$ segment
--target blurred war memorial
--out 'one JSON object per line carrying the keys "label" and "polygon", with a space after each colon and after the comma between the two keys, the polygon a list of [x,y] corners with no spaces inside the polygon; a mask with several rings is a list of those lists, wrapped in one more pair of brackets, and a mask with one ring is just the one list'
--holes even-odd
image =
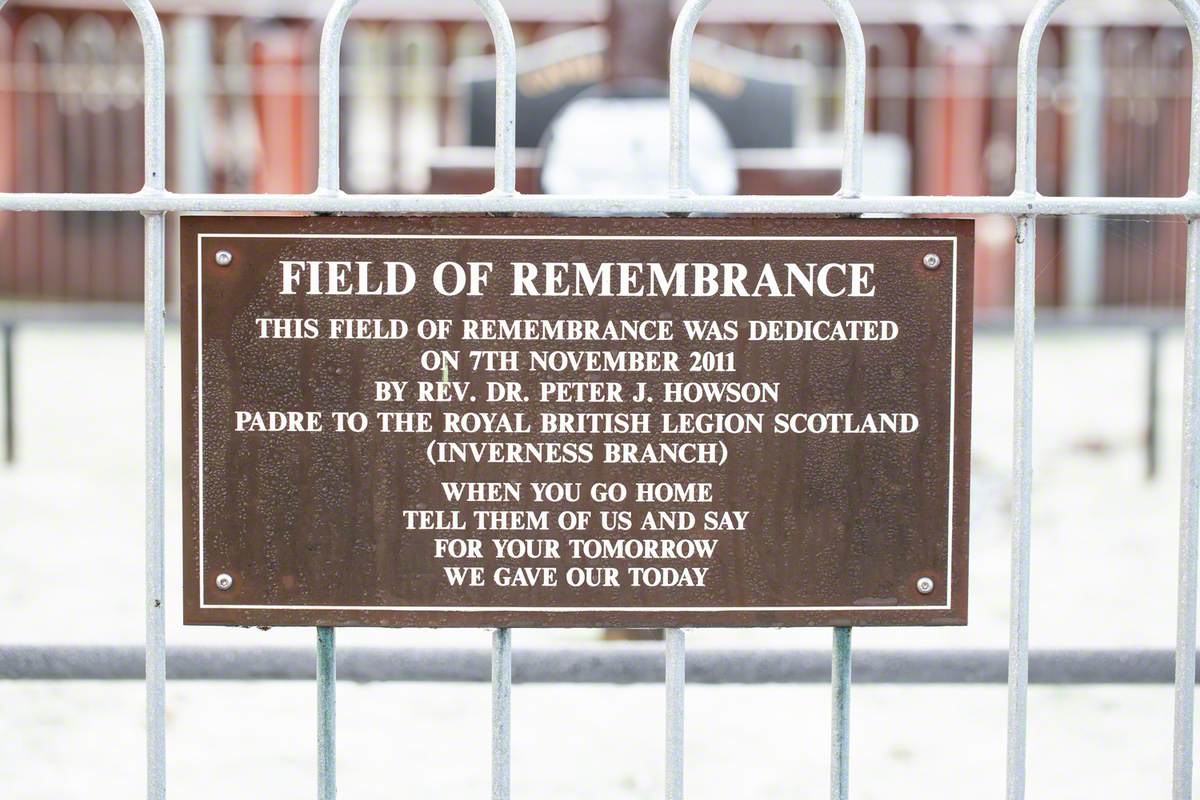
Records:
{"label": "blurred war memorial", "polygon": [[[528,151],[517,181],[519,190],[557,193],[660,192],[666,190],[665,131],[660,123],[666,111],[668,59],[674,17],[670,0],[611,0],[602,36],[577,37],[578,43],[552,55],[530,58],[519,74],[517,146]],[[735,151],[787,151],[797,137],[796,88],[803,71],[796,65],[710,42],[699,45],[692,74],[694,145],[700,148],[693,176],[698,191],[717,194],[827,194],[837,190],[839,176],[836,162],[825,167],[799,167],[779,152],[775,162],[756,167],[736,161]],[[485,191],[494,132],[495,84],[491,59],[480,59],[464,68],[468,146],[482,163],[474,169],[447,160],[433,165],[433,191]]]}

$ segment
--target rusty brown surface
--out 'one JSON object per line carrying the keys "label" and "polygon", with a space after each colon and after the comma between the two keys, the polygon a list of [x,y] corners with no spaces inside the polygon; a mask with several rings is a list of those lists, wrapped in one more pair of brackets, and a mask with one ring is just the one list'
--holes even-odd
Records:
{"label": "rusty brown surface", "polygon": [[[741,218],[735,219],[406,217],[193,217],[182,220],[184,515],[184,617],[188,623],[269,625],[508,626],[721,626],[963,624],[966,620],[972,305],[972,222],[960,220]],[[764,412],[916,413],[921,427],[912,434],[576,435],[443,434],[435,412],[434,434],[234,432],[236,410],[419,410],[418,405],[374,402],[373,380],[436,380],[417,366],[422,341],[259,339],[253,320],[265,317],[455,319],[452,338],[438,347],[468,351],[474,344],[460,341],[462,318],[674,319],[677,338],[665,343],[480,342],[475,349],[711,351],[736,354],[735,377],[700,374],[481,374],[465,361],[450,380],[468,382],[475,401],[445,409],[516,413],[567,412]],[[543,481],[712,483],[715,502],[688,506],[579,502],[574,510],[629,510],[638,521],[649,510],[750,511],[746,532],[583,532],[483,533],[483,560],[452,562],[433,558],[434,532],[405,530],[405,509],[559,511],[559,506],[534,504],[526,487],[518,503],[452,505],[442,491],[442,481]],[[510,261],[769,262],[874,262],[877,291],[872,298],[511,297]],[[490,538],[584,538],[717,539],[714,558],[685,564],[710,568],[704,588],[449,587],[442,575],[446,565],[549,566],[611,566],[563,559],[499,562],[489,553]],[[627,397],[634,382],[689,381],[781,382],[778,406],[601,404],[484,403],[487,379],[519,381],[532,398],[540,380],[617,381]],[[406,261],[418,271],[417,289],[405,297],[280,295],[280,259]],[[687,342],[682,320],[894,319],[901,333],[893,342]],[[590,464],[430,464],[425,449],[430,440],[592,442],[598,457]],[[603,463],[603,441],[725,441],[726,464],[659,465]],[[480,297],[443,297],[428,287],[431,268],[444,260],[496,262],[487,293]],[[203,560],[201,565],[199,359],[203,350]],[[228,592],[214,587],[222,572],[235,579]],[[231,266],[215,264],[218,249],[233,254]],[[918,593],[917,580],[933,578],[932,594]],[[296,234],[337,234],[356,238],[289,238]],[[921,263],[927,252],[941,257],[937,270]],[[790,240],[785,237],[864,237],[850,240]],[[679,566],[680,562],[648,561],[634,566]],[[448,238],[371,238],[397,234]]]}

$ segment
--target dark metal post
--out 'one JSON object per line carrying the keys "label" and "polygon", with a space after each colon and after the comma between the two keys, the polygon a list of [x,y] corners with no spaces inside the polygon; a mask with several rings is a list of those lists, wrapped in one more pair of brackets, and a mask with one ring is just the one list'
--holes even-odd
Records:
{"label": "dark metal post", "polygon": [[2,329],[3,351],[1,358],[3,362],[4,408],[4,459],[6,464],[14,464],[16,455],[15,432],[15,374],[13,341],[15,337],[15,322],[5,322]]}
{"label": "dark metal post", "polygon": [[1159,375],[1161,355],[1161,328],[1155,326],[1148,329],[1149,359],[1146,375],[1147,382],[1146,389],[1146,430],[1145,434],[1146,476],[1149,481],[1156,477],[1158,469],[1159,411]]}

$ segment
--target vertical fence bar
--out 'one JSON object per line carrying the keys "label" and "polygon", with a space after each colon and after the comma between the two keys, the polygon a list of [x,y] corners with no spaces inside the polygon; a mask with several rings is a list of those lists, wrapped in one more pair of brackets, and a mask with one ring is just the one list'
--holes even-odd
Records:
{"label": "vertical fence bar", "polygon": [[515,193],[516,147],[515,135],[516,115],[516,50],[515,37],[507,14],[498,0],[475,0],[483,12],[493,37],[496,68],[496,96],[494,150],[495,163],[494,193],[508,195]]}
{"label": "vertical fence bar", "polygon": [[[1008,800],[1021,800],[1025,797],[1028,687],[1029,588],[1031,532],[1033,378],[1034,313],[1035,308],[1036,216],[1026,215],[1017,217],[1014,290],[1014,342],[1013,521],[1010,562],[1010,625],[1008,671],[1006,794]],[[1037,164],[1037,65],[1040,43],[1052,12],[1064,0],[1042,0],[1031,12],[1023,29],[1017,57],[1016,159],[1013,196],[1036,196]]]}
{"label": "vertical fence bar", "polygon": [[1023,216],[1017,220],[1017,243],[1014,300],[1014,418],[1013,451],[1014,514],[1011,545],[1010,628],[1008,666],[1007,797],[1011,800],[1020,800],[1025,793],[1026,747],[1028,684],[1029,587],[1031,530],[1033,361],[1035,294],[1035,217]]}
{"label": "vertical fence bar", "polygon": [[[1176,642],[1172,788],[1174,800],[1191,800],[1193,792],[1194,724],[1197,599],[1197,537],[1200,524],[1200,450],[1196,438],[1200,433],[1200,353],[1197,349],[1200,323],[1200,219],[1190,218],[1187,227],[1185,319],[1184,393],[1179,545],[1178,551],[1177,628]],[[1194,0],[1173,0],[1188,28],[1192,53],[1191,132],[1189,143],[1188,196],[1200,195],[1200,8]]]}
{"label": "vertical fence bar", "polygon": [[709,0],[689,0],[680,10],[673,29],[669,58],[669,154],[668,177],[669,194],[676,196],[684,195],[690,192],[689,160],[690,84],[690,52],[696,26]]}
{"label": "vertical fence bar", "polygon": [[1192,800],[1195,664],[1197,611],[1197,530],[1200,521],[1200,452],[1195,439],[1200,431],[1200,367],[1197,350],[1200,322],[1197,305],[1200,301],[1200,220],[1193,219],[1188,222],[1186,287],[1182,474],[1178,560],[1177,631],[1175,662],[1175,690],[1173,756],[1173,800]]}
{"label": "vertical fence bar", "polygon": [[511,793],[511,777],[510,773],[511,757],[511,629],[501,628],[493,631],[491,668],[492,690],[492,800],[509,800]]}
{"label": "vertical fence bar", "polygon": [[[340,68],[341,48],[345,27],[357,0],[338,0],[328,11],[323,25],[318,57],[318,165],[317,194],[337,194],[340,190]],[[317,800],[336,800],[336,629],[332,627],[317,627]]]}
{"label": "vertical fence bar", "polygon": [[683,629],[666,629],[665,634],[665,678],[666,700],[665,731],[665,800],[682,800],[684,793],[684,694],[686,674],[685,657],[685,635]]}
{"label": "vertical fence bar", "polygon": [[145,214],[144,333],[145,359],[145,570],[146,638],[145,666],[147,742],[147,797],[151,800],[165,800],[165,695],[166,669],[164,560],[164,445],[163,418],[165,292],[164,263],[165,215],[160,213]]}
{"label": "vertical fence bar", "polygon": [[[843,115],[843,157],[840,196],[852,199],[861,195],[863,178],[862,161],[865,121],[866,47],[861,25],[852,7],[847,3],[843,9],[829,2],[837,17],[845,48],[845,81]],[[832,800],[849,800],[849,785],[850,711],[852,671],[852,627],[834,627],[831,666],[831,718],[830,793]]]}
{"label": "vertical fence bar", "polygon": [[852,652],[851,647],[852,627],[834,627],[833,632],[833,643],[831,673],[832,700],[830,797],[834,800],[849,800],[849,765],[851,673]]}
{"label": "vertical fence bar", "polygon": [[318,57],[318,175],[316,194],[334,194],[340,191],[340,70],[341,48],[345,27],[357,0],[337,0],[327,13],[323,24]]}
{"label": "vertical fence bar", "polygon": [[[494,194],[511,195],[515,193],[516,157],[515,153],[516,97],[516,43],[510,21],[502,6],[494,0],[475,0],[484,13],[493,37],[496,68],[496,95],[494,149]],[[501,628],[494,631],[492,645],[492,792],[493,800],[509,800],[511,793],[511,665],[512,652],[511,629]]]}
{"label": "vertical fence bar", "polygon": [[[690,192],[689,168],[690,52],[696,26],[710,0],[688,0],[680,10],[673,28],[669,57],[669,88],[668,111],[669,120],[668,189],[670,195],[679,196]],[[665,662],[665,797],[669,800],[682,800],[684,788],[684,754],[683,750],[684,714],[684,690],[686,678],[686,647],[684,631],[676,628],[664,630]]]}
{"label": "vertical fence bar", "polygon": [[[494,147],[494,193],[504,195],[515,194],[516,157],[515,153],[516,95],[516,47],[514,34],[508,16],[499,3],[491,0],[477,0],[484,13],[493,37],[496,63],[496,95]],[[492,752],[492,800],[510,800],[511,785],[511,630],[502,628],[494,631],[492,646],[492,703],[493,725]]]}
{"label": "vertical fence bar", "polygon": [[501,627],[493,632],[491,669],[492,707],[492,800],[509,800],[511,789],[511,629]]}
{"label": "vertical fence bar", "polygon": [[317,724],[318,800],[335,800],[337,792],[336,787],[336,629],[332,627],[317,627]]}
{"label": "vertical fence bar", "polygon": [[[147,738],[146,745],[147,780],[146,793],[148,800],[166,800],[165,729],[166,668],[164,561],[164,340],[165,311],[165,213],[147,211],[144,215],[144,357],[145,407],[145,568],[146,642],[145,661]],[[125,0],[139,27],[143,50],[144,90],[144,192],[162,192],[165,188],[165,49],[161,26],[149,0]]]}

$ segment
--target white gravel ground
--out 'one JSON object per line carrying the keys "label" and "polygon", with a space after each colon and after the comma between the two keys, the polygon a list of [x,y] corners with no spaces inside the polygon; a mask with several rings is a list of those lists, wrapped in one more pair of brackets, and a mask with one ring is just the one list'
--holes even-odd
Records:
{"label": "white gravel ground", "polygon": [[[21,459],[15,468],[0,467],[0,641],[30,643],[137,643],[142,637],[142,371],[140,330],[115,326],[23,328],[17,344]],[[1174,632],[1181,345],[1170,336],[1164,348],[1162,472],[1152,483],[1143,474],[1145,336],[1117,331],[1042,334],[1037,351],[1032,640],[1035,647],[1172,647]],[[485,797],[488,785],[488,689],[484,686],[393,684],[339,687],[339,784],[347,800],[404,797]],[[1000,796],[1003,787],[1005,694],[1002,687],[874,686],[854,690],[852,791],[857,798]],[[173,798],[310,798],[314,793],[314,693],[310,684],[178,683],[168,689],[169,794]],[[661,796],[662,688],[521,686],[514,689],[514,795],[520,798],[649,798]],[[0,683],[0,799],[132,798],[143,792],[141,686],[118,683]],[[687,791],[691,798],[822,798],[828,787],[828,690],[822,687],[689,687],[687,713]],[[1064,798],[1164,797],[1169,792],[1171,691],[1165,687],[1036,688],[1031,692],[1029,796]],[[970,625],[965,628],[858,630],[859,647],[1005,647],[1007,637],[1012,377],[1010,340],[983,333],[976,339]],[[178,339],[168,342],[168,586],[179,584],[180,491]],[[193,644],[312,644],[312,630],[182,628],[177,590],[170,597],[168,641]],[[828,630],[695,630],[688,638],[696,646],[826,647]],[[488,645],[486,631],[343,630],[338,643],[356,645]],[[587,631],[518,631],[515,645],[594,641]]]}

